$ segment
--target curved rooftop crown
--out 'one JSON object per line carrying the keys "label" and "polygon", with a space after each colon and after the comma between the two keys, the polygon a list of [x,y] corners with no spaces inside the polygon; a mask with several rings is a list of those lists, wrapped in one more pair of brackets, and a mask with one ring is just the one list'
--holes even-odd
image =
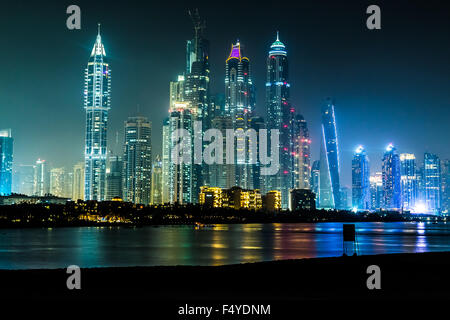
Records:
{"label": "curved rooftop crown", "polygon": [[249,60],[247,57],[243,57],[242,55],[241,48],[239,40],[238,40],[236,44],[232,45],[231,49],[230,54],[226,61],[230,60],[231,59],[236,59],[240,60],[244,59]]}
{"label": "curved rooftop crown", "polygon": [[276,41],[270,46],[271,50],[269,51],[269,55],[287,55],[286,47],[285,46],[279,39],[279,34],[277,30],[277,36]]}
{"label": "curved rooftop crown", "polygon": [[91,53],[91,57],[97,55],[107,56],[106,55],[104,47],[104,46],[101,40],[100,29],[100,22],[98,25],[98,34],[93,48]]}

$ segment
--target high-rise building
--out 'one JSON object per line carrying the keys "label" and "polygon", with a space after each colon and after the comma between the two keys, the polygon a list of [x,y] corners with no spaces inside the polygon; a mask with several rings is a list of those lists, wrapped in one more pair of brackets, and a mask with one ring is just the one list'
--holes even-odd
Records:
{"label": "high-rise building", "polygon": [[61,197],[65,197],[65,178],[66,174],[64,168],[52,168],[50,171],[50,194],[54,196]]}
{"label": "high-rise building", "polygon": [[293,150],[294,158],[294,184],[295,188],[302,189],[310,189],[310,178],[311,174],[310,155],[310,148],[311,142],[306,122],[302,115],[297,114],[294,119],[293,127],[294,129],[293,137],[294,145],[294,152]]}
{"label": "high-rise building", "polygon": [[382,171],[383,193],[383,198],[384,208],[388,210],[401,210],[401,180],[400,163],[400,159],[395,147],[391,144],[389,144],[386,149],[386,151],[382,160]]}
{"label": "high-rise building", "polygon": [[105,50],[101,37],[99,28],[97,38],[91,53],[85,73],[84,105],[86,112],[85,168],[85,199],[101,201],[105,200],[106,194],[106,172],[107,150],[107,129],[108,113],[111,103],[111,70],[107,61]]}
{"label": "high-rise building", "polygon": [[425,199],[426,208],[429,213],[439,214],[441,210],[441,166],[439,157],[437,155],[429,153],[424,153],[424,177]]}
{"label": "high-rise building", "polygon": [[418,196],[416,173],[416,169],[415,154],[403,153],[400,156],[401,185],[401,205],[403,210],[412,211],[415,209],[417,194]]}
{"label": "high-rise building", "polygon": [[334,103],[329,97],[322,109],[322,134],[320,156],[320,178],[319,201],[319,207],[327,209],[333,208],[340,209],[340,181],[339,158],[339,152]]}
{"label": "high-rise building", "polygon": [[12,192],[17,194],[21,194],[29,196],[33,196],[34,184],[34,170],[35,170],[33,165],[20,165],[15,166],[14,170],[13,179],[13,188]]}
{"label": "high-rise building", "polygon": [[441,212],[444,213],[448,214],[450,211],[450,161],[449,159],[442,161],[442,208]]}
{"label": "high-rise building", "polygon": [[210,187],[217,187],[225,189],[229,189],[235,185],[235,168],[234,164],[227,164],[226,157],[226,138],[227,140],[226,129],[233,129],[232,118],[228,116],[216,116],[212,121],[212,128],[219,130],[222,134],[223,138],[223,148],[222,163],[215,163],[210,165]]}
{"label": "high-rise building", "polygon": [[[266,185],[266,176],[261,174],[261,167],[262,165],[260,161],[261,157],[260,156],[261,148],[260,144],[261,142],[258,138],[254,143],[256,144],[256,160],[254,164],[250,164],[249,170],[251,179],[249,185],[251,189],[258,189],[263,194],[267,192]],[[255,116],[250,119],[250,128],[256,131],[255,132],[259,138],[261,129],[266,129],[266,125],[263,118],[258,116]],[[252,139],[250,136],[249,140],[250,144]]]}
{"label": "high-rise building", "polygon": [[170,194],[169,189],[170,191],[170,171],[171,167],[170,160],[170,150],[171,140],[170,131],[169,118],[165,118],[163,121],[162,138],[162,203],[167,203],[171,202]]}
{"label": "high-rise building", "polygon": [[[295,111],[290,104],[290,90],[288,62],[286,47],[279,39],[278,32],[276,40],[271,46],[267,58],[266,87],[267,128],[273,133],[272,130],[278,130],[280,135],[279,138],[279,158],[280,168],[278,173],[268,178],[268,188],[271,190],[277,190],[281,191],[281,200],[282,208],[286,209],[289,205],[289,190],[294,187],[294,159],[293,155],[294,149],[293,128],[292,124]],[[272,146],[268,146],[269,151]]]}
{"label": "high-rise building", "polygon": [[[226,60],[225,79],[225,114],[231,116],[234,130],[241,130],[246,131],[250,125],[250,121],[255,104],[254,89],[251,76],[250,60],[243,55],[243,51],[240,43],[238,40],[237,43],[231,46],[231,50],[229,56]],[[246,138],[241,136],[236,138],[235,157],[235,185],[245,189],[249,189],[252,180],[250,175],[251,165],[249,165],[249,157],[248,148],[249,142]],[[237,154],[244,152],[244,157],[238,157]],[[239,145],[244,146],[244,150],[240,150]]]}
{"label": "high-rise building", "polygon": [[185,80],[185,76],[183,75],[178,75],[177,81],[171,81],[169,90],[170,94],[169,103],[169,107],[170,109],[174,108],[176,102],[184,101],[184,93],[185,89],[184,88]]}
{"label": "high-rise building", "polygon": [[160,155],[157,155],[154,162],[153,161],[152,172],[151,203],[151,204],[155,205],[164,203],[162,201],[162,161]]}
{"label": "high-rise building", "polygon": [[[175,104],[174,108],[170,110],[168,129],[169,155],[169,199],[170,203],[177,203],[181,204],[194,202],[198,195],[194,195],[195,191],[193,181],[193,144],[194,122],[197,117],[197,108],[191,108],[189,102],[180,102]],[[188,150],[182,148],[178,154],[180,162],[173,158],[174,148],[180,143],[183,138],[176,135],[177,131],[179,134],[182,130],[185,134],[186,143]]]}
{"label": "high-rise building", "polygon": [[370,176],[370,186],[371,202],[371,206],[372,210],[379,210],[384,207],[383,198],[383,185],[382,172],[376,172],[374,175]]}
{"label": "high-rise building", "polygon": [[310,183],[310,187],[312,191],[316,196],[315,195],[316,207],[320,206],[319,205],[319,201],[318,201],[320,186],[320,162],[319,160],[315,160],[312,165],[311,170]]}
{"label": "high-rise building", "polygon": [[75,201],[80,200],[84,200],[84,185],[85,187],[84,180],[85,182],[84,174],[85,176],[84,163],[82,162],[75,164],[73,168],[73,182],[72,195],[72,199]]}
{"label": "high-rise building", "polygon": [[352,162],[352,208],[358,210],[367,210],[371,209],[370,181],[370,175],[369,160],[364,148],[360,145],[355,151]]}
{"label": "high-rise building", "polygon": [[151,142],[151,123],[146,117],[140,116],[129,117],[125,124],[125,139],[123,163],[124,169],[123,196],[125,201],[141,204],[149,204],[151,199],[151,173],[152,165]]}
{"label": "high-rise building", "polygon": [[50,171],[47,162],[44,160],[38,159],[34,167],[34,181],[33,194],[37,196],[44,196],[50,193]]}
{"label": "high-rise building", "polygon": [[106,180],[106,200],[110,201],[114,199],[114,198],[118,198],[123,199],[123,161],[121,156],[111,155],[108,160],[108,164]]}
{"label": "high-rise building", "polygon": [[12,188],[12,177],[13,155],[13,139],[11,135],[11,129],[5,130],[0,130],[0,196],[10,195]]}

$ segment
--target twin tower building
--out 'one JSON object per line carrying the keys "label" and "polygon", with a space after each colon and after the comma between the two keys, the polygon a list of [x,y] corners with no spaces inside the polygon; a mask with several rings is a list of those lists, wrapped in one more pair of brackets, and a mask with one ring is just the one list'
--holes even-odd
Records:
{"label": "twin tower building", "polygon": [[[151,152],[151,124],[145,117],[130,118],[126,123],[124,151],[121,168],[108,167],[107,128],[108,114],[111,104],[111,71],[99,31],[86,69],[84,99],[86,115],[85,172],[85,200],[106,200],[112,196],[111,189],[124,200],[142,204],[177,203],[198,203],[201,186],[228,188],[237,186],[243,189],[258,189],[263,193],[279,191],[283,209],[288,207],[290,189],[310,189],[310,140],[306,122],[290,102],[290,90],[287,48],[280,40],[278,34],[267,55],[266,74],[266,117],[258,116],[255,111],[256,100],[250,59],[244,55],[243,47],[239,41],[233,44],[225,64],[225,84],[224,93],[212,95],[210,89],[209,43],[204,36],[205,23],[199,18],[198,12],[192,12],[191,16],[194,26],[194,38],[186,43],[186,68],[176,81],[170,83],[170,101],[169,116],[163,121],[162,158],[158,159],[159,165],[152,165]],[[207,130],[212,128],[223,132],[224,158],[225,160],[227,129],[247,131],[252,128],[256,133],[265,128],[269,137],[266,141],[250,141],[254,136],[237,137],[234,145],[245,149],[255,142],[257,152],[277,148],[279,168],[273,175],[260,174],[265,164],[245,158],[231,163],[226,162],[210,164],[195,159],[197,152],[192,152],[193,161],[181,162],[174,161],[172,152],[176,142],[172,135],[179,129],[185,129],[193,138],[202,137]],[[277,145],[271,146],[270,132],[279,132]],[[110,174],[116,172],[116,180],[107,179],[107,166]],[[336,185],[330,180],[330,192]],[[199,148],[192,140],[191,148]],[[205,148],[205,144],[201,142],[200,149]]]}

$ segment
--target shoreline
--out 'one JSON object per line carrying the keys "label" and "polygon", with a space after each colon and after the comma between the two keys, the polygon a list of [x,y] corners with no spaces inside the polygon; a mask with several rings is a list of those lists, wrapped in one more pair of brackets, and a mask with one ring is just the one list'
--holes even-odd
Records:
{"label": "shoreline", "polygon": [[[450,252],[430,252],[428,253],[411,253],[304,259],[294,260],[283,260],[219,266],[170,266],[87,268],[81,268],[81,290],[67,290],[66,283],[68,275],[64,269],[0,270],[0,282],[3,290],[0,296],[9,300],[29,299],[36,300],[144,300],[165,304],[172,304],[176,302],[207,302],[216,303],[232,300],[244,302],[249,300],[282,302],[287,301],[348,300],[384,300],[425,299],[450,300]],[[366,285],[367,275],[367,267],[371,265],[379,265],[381,272],[381,290],[369,290]]]}

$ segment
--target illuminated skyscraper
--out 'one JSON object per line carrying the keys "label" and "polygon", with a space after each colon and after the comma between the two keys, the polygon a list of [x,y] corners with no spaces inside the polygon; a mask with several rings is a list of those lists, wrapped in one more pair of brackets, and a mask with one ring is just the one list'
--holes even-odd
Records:
{"label": "illuminated skyscraper", "polygon": [[401,196],[402,206],[403,210],[413,211],[415,208],[416,200],[418,193],[417,187],[415,154],[402,153],[400,156],[401,180]]}
{"label": "illuminated skyscraper", "polygon": [[424,153],[424,177],[425,199],[426,208],[429,213],[438,214],[441,210],[441,187],[441,166],[439,157],[437,155],[429,153]]}
{"label": "illuminated skyscraper", "polygon": [[[238,40],[237,43],[231,46],[231,50],[229,56],[226,61],[225,84],[225,114],[231,116],[233,124],[233,129],[246,131],[249,127],[249,123],[251,118],[255,103],[254,94],[254,89],[251,77],[250,60],[243,55],[241,45]],[[248,153],[245,153],[245,159],[239,159],[235,156],[235,185],[243,188],[248,189],[251,183],[250,169]],[[246,139],[241,137],[236,139],[236,146],[243,142],[239,139]],[[235,148],[235,154],[242,150]],[[248,146],[248,141],[244,141],[245,145]]]}
{"label": "illuminated skyscraper", "polygon": [[376,172],[375,174],[370,177],[370,184],[371,202],[371,206],[372,210],[379,210],[384,207],[383,200],[383,185],[382,172]]}
{"label": "illuminated skyscraper", "polygon": [[50,171],[50,194],[60,197],[65,197],[65,178],[66,174],[64,168],[52,168]]}
{"label": "illuminated skyscraper", "polygon": [[[195,191],[193,187],[193,142],[194,122],[197,117],[197,108],[191,108],[189,102],[179,102],[174,105],[170,112],[168,127],[169,153],[169,199],[170,203],[177,203],[182,204],[195,202],[195,198],[198,198],[198,194],[194,195]],[[181,132],[185,133],[186,145],[189,150],[182,148],[178,154],[178,161],[173,156],[175,153],[175,147],[183,141],[181,136],[175,133],[181,134]]]}
{"label": "illuminated skyscraper", "polygon": [[[280,168],[277,174],[268,178],[269,189],[281,191],[281,198],[282,208],[286,209],[289,205],[289,190],[294,187],[294,159],[293,154],[294,150],[293,145],[293,128],[292,123],[295,110],[291,107],[290,100],[290,91],[288,63],[287,53],[285,45],[280,40],[277,32],[277,39],[271,46],[267,58],[266,85],[267,128],[270,130],[279,130],[279,156]],[[270,150],[271,146],[267,148]]]}
{"label": "illuminated skyscraper", "polygon": [[318,198],[320,186],[320,162],[319,160],[315,160],[312,165],[311,169],[310,186],[311,190],[315,193],[316,197],[315,198],[317,208],[319,203]]}
{"label": "illuminated skyscraper", "polygon": [[146,117],[140,116],[129,117],[125,124],[125,141],[123,162],[124,170],[124,179],[123,192],[124,200],[139,204],[149,204],[151,196],[151,171],[152,167],[151,130],[151,123]]}
{"label": "illuminated skyscraper", "polygon": [[106,194],[106,171],[107,149],[107,129],[108,113],[111,103],[111,70],[107,61],[105,50],[101,37],[99,28],[97,38],[91,53],[85,73],[84,105],[86,112],[86,129],[85,152],[85,199],[101,201],[105,200]]}
{"label": "illuminated skyscraper", "polygon": [[223,147],[222,164],[216,163],[210,165],[210,172],[211,176],[210,185],[212,187],[218,187],[224,189],[229,189],[235,185],[235,168],[234,164],[226,164],[226,138],[227,140],[226,131],[228,129],[233,129],[232,121],[231,117],[223,116],[216,116],[212,121],[212,128],[219,130],[222,134],[223,138]]}
{"label": "illuminated skyscraper", "polygon": [[37,196],[44,196],[50,193],[50,171],[47,162],[44,160],[38,159],[36,162],[34,169],[34,183],[33,194]]}
{"label": "illuminated skyscraper", "polygon": [[170,133],[169,118],[165,118],[163,121],[162,138],[162,203],[170,203],[170,196],[169,189],[170,179],[169,177],[171,165],[170,164],[170,142],[171,144]]}
{"label": "illuminated skyscraper", "polygon": [[400,160],[399,155],[393,145],[389,144],[382,160],[382,172],[383,192],[383,196],[384,208],[388,210],[401,210],[401,183]]}
{"label": "illuminated skyscraper", "polygon": [[294,167],[295,171],[294,180],[294,184],[295,188],[302,189],[310,189],[310,173],[311,169],[310,162],[310,148],[311,142],[306,122],[302,115],[297,114],[294,119],[294,123],[293,126],[294,130],[293,137],[294,144],[293,148],[294,160]]}
{"label": "illuminated skyscraper", "polygon": [[114,198],[118,198],[123,199],[123,164],[122,157],[118,156],[113,156],[113,155],[109,157],[107,172],[106,183],[106,190],[107,188],[106,196],[106,200],[110,201]]}
{"label": "illuminated skyscraper", "polygon": [[352,207],[358,210],[369,210],[371,207],[370,181],[370,175],[369,160],[364,148],[360,145],[355,151],[354,156],[352,162]]}
{"label": "illuminated skyscraper", "polygon": [[84,200],[84,180],[85,182],[84,175],[84,164],[85,163],[82,162],[75,164],[73,168],[73,182],[72,195],[72,199],[75,201],[80,200]]}
{"label": "illuminated skyscraper", "polygon": [[12,187],[12,176],[13,154],[13,139],[11,136],[11,130],[10,129],[6,130],[0,130],[0,196],[10,195]]}
{"label": "illuminated skyscraper", "polygon": [[162,204],[162,163],[160,155],[157,155],[152,167],[152,182],[151,193],[152,191],[151,198],[151,204],[155,205],[160,204]]}
{"label": "illuminated skyscraper", "polygon": [[448,160],[443,161],[442,166],[442,213],[446,213],[448,214],[450,210],[450,160],[446,159]]}
{"label": "illuminated skyscraper", "polygon": [[334,104],[332,100],[328,98],[322,110],[322,133],[320,157],[320,178],[319,201],[319,208],[341,208],[340,203],[340,181],[339,158],[339,153]]}

